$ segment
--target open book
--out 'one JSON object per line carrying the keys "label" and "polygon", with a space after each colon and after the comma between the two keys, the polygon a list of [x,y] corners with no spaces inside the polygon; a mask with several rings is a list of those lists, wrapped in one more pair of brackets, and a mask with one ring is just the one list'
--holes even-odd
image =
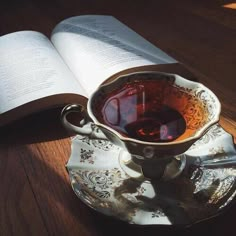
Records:
{"label": "open book", "polygon": [[69,18],[59,23],[52,32],[50,39],[38,32],[32,31],[22,31],[8,34],[0,37],[0,126],[31,113],[58,106],[63,106],[69,103],[77,103],[86,104],[87,99],[96,88],[105,81],[116,74],[129,69],[155,65],[177,64],[177,61],[149,42],[112,16],[90,15],[83,15]]}

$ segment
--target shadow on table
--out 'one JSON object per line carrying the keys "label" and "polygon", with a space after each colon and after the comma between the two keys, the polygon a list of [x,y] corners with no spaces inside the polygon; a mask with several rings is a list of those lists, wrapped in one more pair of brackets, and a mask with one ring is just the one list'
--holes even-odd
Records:
{"label": "shadow on table", "polygon": [[58,108],[54,109],[37,113],[23,118],[19,120],[0,128],[0,143],[5,144],[30,144],[40,142],[45,142],[49,141],[62,139],[74,135],[68,132],[63,126],[60,119],[60,113],[62,108]]}
{"label": "shadow on table", "polygon": [[165,236],[171,236],[182,235],[180,236],[189,235],[193,236],[206,235],[204,234],[217,236],[226,234],[231,235],[232,230],[234,226],[233,221],[236,214],[235,213],[236,206],[234,204],[228,211],[221,215],[212,219],[187,227],[179,226],[148,226],[130,225],[126,223],[107,217],[98,213],[93,215],[94,224],[96,224],[96,228],[98,232],[98,235],[102,235],[106,236],[110,235],[114,236],[127,235],[133,235],[137,236],[141,235],[150,236],[158,235]]}

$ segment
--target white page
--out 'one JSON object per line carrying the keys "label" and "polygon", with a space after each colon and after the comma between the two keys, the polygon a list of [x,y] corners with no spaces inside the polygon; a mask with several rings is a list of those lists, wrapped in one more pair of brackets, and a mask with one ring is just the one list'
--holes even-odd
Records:
{"label": "white page", "polygon": [[86,96],[85,92],[80,85],[61,58],[47,37],[40,33],[32,31],[23,31],[19,32],[13,33],[0,37],[0,112],[2,113],[26,103],[46,96],[64,93],[78,93]]}
{"label": "white page", "polygon": [[129,68],[146,65],[176,63],[176,61],[172,58],[119,21],[111,16],[87,15],[89,16],[78,16],[67,19],[58,24],[53,31],[51,38],[52,42],[57,49],[76,77],[80,80],[82,85],[87,91],[89,95],[106,79],[110,76],[118,72]]}

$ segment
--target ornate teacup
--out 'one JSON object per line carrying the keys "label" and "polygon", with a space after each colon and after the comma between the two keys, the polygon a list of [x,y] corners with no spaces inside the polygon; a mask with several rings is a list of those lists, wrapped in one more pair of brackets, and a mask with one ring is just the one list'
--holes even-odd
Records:
{"label": "ornate teacup", "polygon": [[[178,75],[149,71],[128,74],[118,77],[111,82],[100,86],[90,97],[87,104],[87,110],[80,105],[74,104],[66,106],[63,110],[61,116],[64,126],[77,134],[86,135],[91,138],[106,139],[121,147],[120,164],[127,174],[134,178],[142,178],[164,180],[173,178],[180,174],[185,165],[186,158],[184,153],[193,143],[204,135],[212,125],[218,122],[221,110],[220,102],[213,92],[200,83],[185,79]],[[80,123],[81,127],[74,125],[68,121],[67,115],[72,112],[78,112],[82,114],[83,118]]]}

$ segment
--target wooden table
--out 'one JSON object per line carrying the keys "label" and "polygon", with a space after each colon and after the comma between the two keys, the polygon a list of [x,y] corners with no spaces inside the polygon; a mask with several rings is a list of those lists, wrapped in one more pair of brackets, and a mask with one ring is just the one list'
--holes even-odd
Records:
{"label": "wooden table", "polygon": [[[234,205],[222,215],[187,229],[183,229],[155,226],[146,227],[130,225],[104,216],[90,209],[79,200],[72,190],[65,166],[70,154],[70,138],[62,127],[58,118],[61,110],[54,110],[29,117],[1,129],[0,136],[0,235],[82,235],[86,236],[109,235],[172,235],[186,234],[199,235],[206,233],[213,235],[235,235],[236,206]],[[71,16],[85,14],[108,14],[113,15],[119,19],[179,61],[190,67],[197,76],[199,81],[203,83],[214,91],[222,102],[221,125],[236,138],[236,81],[236,10],[224,6],[232,1],[214,0],[186,0],[172,1],[168,0],[138,1],[122,1],[94,0],[87,1],[79,0],[31,0],[13,1],[7,0],[0,3],[0,35],[20,30],[29,29],[39,31],[49,36],[52,29],[60,21]]]}

